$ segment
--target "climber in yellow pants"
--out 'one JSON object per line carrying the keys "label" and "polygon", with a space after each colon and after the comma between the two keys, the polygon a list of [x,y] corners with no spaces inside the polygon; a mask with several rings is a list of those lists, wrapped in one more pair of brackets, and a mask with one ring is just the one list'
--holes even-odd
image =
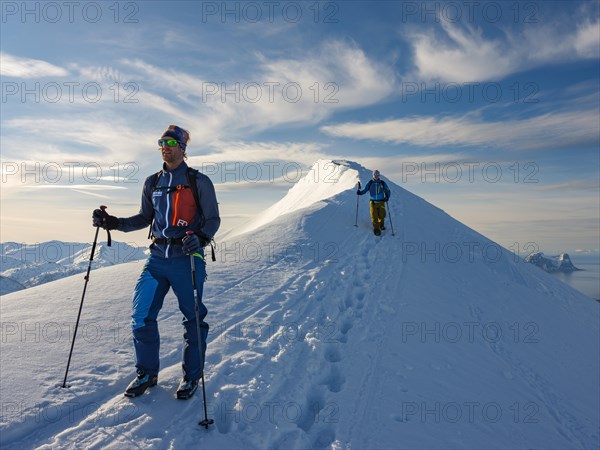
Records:
{"label": "climber in yellow pants", "polygon": [[370,212],[373,225],[374,234],[378,236],[381,234],[381,230],[385,229],[384,222],[386,215],[386,207],[385,203],[388,201],[391,194],[390,190],[385,182],[381,179],[379,170],[375,170],[373,173],[373,178],[369,180],[363,189],[357,189],[357,195],[362,195],[369,191],[370,195]]}
{"label": "climber in yellow pants", "polygon": [[376,232],[378,230],[380,231],[385,229],[386,205],[384,201],[370,201],[370,214],[375,234],[381,234]]}

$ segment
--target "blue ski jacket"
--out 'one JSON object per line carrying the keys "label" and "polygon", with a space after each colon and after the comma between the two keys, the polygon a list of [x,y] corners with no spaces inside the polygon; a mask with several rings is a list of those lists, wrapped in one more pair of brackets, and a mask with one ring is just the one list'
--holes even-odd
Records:
{"label": "blue ski jacket", "polygon": [[358,195],[364,195],[368,191],[370,194],[370,201],[386,201],[390,198],[391,192],[386,183],[382,180],[370,179],[364,187],[363,189],[358,191]]}
{"label": "blue ski jacket", "polygon": [[124,232],[134,231],[147,227],[152,223],[151,235],[156,238],[165,240],[161,243],[155,242],[150,246],[151,254],[166,258],[184,256],[181,244],[169,243],[168,239],[180,239],[184,237],[187,231],[192,231],[208,241],[212,239],[221,224],[215,190],[212,182],[207,176],[199,172],[196,175],[196,186],[200,208],[198,212],[191,188],[188,184],[187,164],[183,161],[176,169],[169,171],[164,167],[153,187],[154,174],[145,179],[142,195],[140,212],[136,215],[125,218],[119,218],[119,225],[117,229]]}

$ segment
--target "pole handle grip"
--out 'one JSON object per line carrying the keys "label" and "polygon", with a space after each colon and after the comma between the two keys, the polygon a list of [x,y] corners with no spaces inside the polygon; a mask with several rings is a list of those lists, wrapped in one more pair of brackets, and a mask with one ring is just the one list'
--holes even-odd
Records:
{"label": "pole handle grip", "polygon": [[[112,246],[112,240],[111,235],[109,230],[106,230],[107,234],[107,246]],[[109,215],[106,212],[107,206],[105,205],[100,205],[99,208],[104,212],[107,214],[106,218]],[[95,243],[92,250],[92,257],[93,259],[93,254],[95,247]]]}

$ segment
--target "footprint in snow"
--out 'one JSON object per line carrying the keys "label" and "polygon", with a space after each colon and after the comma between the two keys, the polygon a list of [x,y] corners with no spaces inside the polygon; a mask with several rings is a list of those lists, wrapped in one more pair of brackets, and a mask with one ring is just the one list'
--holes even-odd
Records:
{"label": "footprint in snow", "polygon": [[346,380],[344,376],[340,370],[337,366],[333,366],[329,374],[323,380],[322,384],[326,385],[330,392],[337,393],[341,391],[344,384]]}
{"label": "footprint in snow", "polygon": [[106,364],[104,365],[100,365],[95,367],[93,370],[94,373],[106,374],[107,373],[114,372],[115,370],[114,366]]}
{"label": "footprint in snow", "polygon": [[351,295],[347,295],[345,299],[345,305],[346,309],[349,308],[351,308],[354,304],[354,300]]}
{"label": "footprint in snow", "polygon": [[348,318],[346,318],[342,323],[340,329],[341,333],[345,336],[348,332],[353,326],[352,320]]}
{"label": "footprint in snow", "polygon": [[335,363],[341,361],[342,357],[340,352],[336,345],[329,345],[326,349],[324,354],[325,360],[331,363]]}

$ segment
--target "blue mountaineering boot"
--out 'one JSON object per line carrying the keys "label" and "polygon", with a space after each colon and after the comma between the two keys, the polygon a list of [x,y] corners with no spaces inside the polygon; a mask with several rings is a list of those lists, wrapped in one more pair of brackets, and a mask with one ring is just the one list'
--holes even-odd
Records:
{"label": "blue mountaineering boot", "polygon": [[147,388],[152,387],[157,385],[157,375],[151,375],[147,374],[140,370],[137,371],[137,376],[129,385],[123,394],[128,397],[135,397],[141,395],[145,392]]}
{"label": "blue mountaineering boot", "polygon": [[185,400],[189,399],[195,392],[198,386],[198,380],[186,380],[184,377],[181,381],[177,390],[177,398]]}

